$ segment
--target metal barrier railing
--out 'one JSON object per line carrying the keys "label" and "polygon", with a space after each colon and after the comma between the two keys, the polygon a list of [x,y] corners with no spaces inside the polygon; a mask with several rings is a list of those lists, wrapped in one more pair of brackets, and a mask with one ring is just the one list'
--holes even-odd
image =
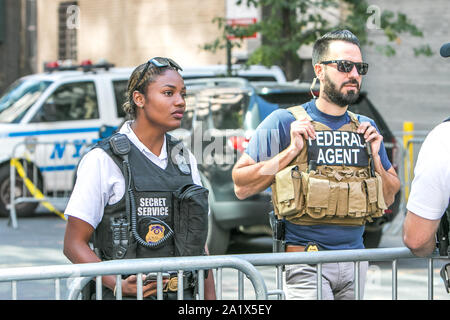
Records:
{"label": "metal barrier railing", "polygon": [[[64,215],[58,210],[57,206],[61,207],[65,207],[70,196],[73,186],[73,177],[77,162],[84,149],[88,145],[85,141],[71,142],[66,141],[62,142],[39,142],[32,140],[26,140],[15,145],[11,154],[10,167],[10,202],[8,207],[10,212],[10,224],[14,228],[18,228],[17,213],[17,206],[26,203],[40,203],[48,210],[54,213],[64,219]],[[17,184],[17,176],[21,179],[21,184]]]}
{"label": "metal barrier railing", "polygon": [[[217,268],[216,292],[218,299],[221,299],[221,274],[222,268],[232,268],[238,270],[249,278],[254,288],[256,300],[267,300],[267,289],[263,278],[253,265],[242,259],[230,256],[201,256],[197,257],[182,257],[139,259],[117,260],[82,264],[13,268],[2,269],[0,275],[0,282],[11,281],[11,299],[17,299],[17,281],[30,280],[55,279],[55,299],[60,298],[60,279],[67,278],[73,279],[67,299],[77,299],[84,285],[95,277],[96,285],[96,298],[101,300],[101,275],[115,275],[119,284],[122,280],[121,274],[137,274],[137,284],[138,292],[137,299],[142,299],[142,274],[150,272],[159,272],[157,292],[157,298],[162,299],[162,277],[161,272],[176,271],[181,279],[184,271],[198,270],[198,277],[199,299],[204,299],[204,270]],[[183,282],[179,280],[177,294],[178,299],[183,299]],[[122,299],[121,286],[118,285],[116,295],[117,299]]]}
{"label": "metal barrier railing", "polygon": [[[292,264],[315,264],[317,269],[317,300],[322,298],[321,282],[322,267],[323,263],[344,262],[353,262],[355,266],[355,299],[361,299],[359,264],[362,261],[392,261],[392,278],[391,287],[393,300],[398,299],[398,261],[404,259],[418,259],[406,247],[391,248],[305,252],[242,254],[238,255],[187,257],[143,259],[118,260],[96,263],[69,265],[61,265],[2,269],[0,275],[0,282],[11,282],[11,299],[17,299],[17,281],[51,279],[55,280],[55,299],[60,299],[60,280],[64,278],[75,279],[71,283],[67,299],[78,299],[82,288],[91,280],[95,278],[97,298],[101,299],[101,275],[116,275],[117,281],[121,282],[121,274],[138,274],[138,288],[141,292],[137,298],[142,300],[142,275],[148,272],[155,272],[159,273],[157,292],[157,298],[162,300],[162,279],[161,272],[177,271],[180,278],[184,271],[198,270],[198,299],[204,299],[204,271],[208,269],[216,269],[215,281],[217,298],[222,300],[222,268],[229,268],[239,270],[238,281],[236,288],[239,300],[244,300],[244,274],[251,281],[257,299],[267,299],[272,295],[277,295],[279,300],[285,298],[281,273],[282,266]],[[277,271],[276,289],[268,290],[264,278],[256,268],[260,266],[274,266]],[[438,256],[427,257],[428,278],[427,283],[428,299],[434,299],[433,283],[433,262]],[[183,299],[182,284],[178,288],[177,295],[178,299]],[[121,299],[121,293],[118,289],[116,297]]]}

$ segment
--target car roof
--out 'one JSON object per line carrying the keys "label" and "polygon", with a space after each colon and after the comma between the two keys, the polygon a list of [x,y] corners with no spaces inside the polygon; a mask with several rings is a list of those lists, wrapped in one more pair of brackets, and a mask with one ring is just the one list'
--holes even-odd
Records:
{"label": "car roof", "polygon": [[26,79],[35,79],[51,81],[56,81],[64,79],[82,79],[88,76],[92,77],[101,76],[114,76],[118,75],[128,79],[133,69],[134,68],[110,68],[109,70],[101,69],[94,69],[90,71],[75,70],[63,71],[58,71],[44,72],[30,75],[23,77]]}

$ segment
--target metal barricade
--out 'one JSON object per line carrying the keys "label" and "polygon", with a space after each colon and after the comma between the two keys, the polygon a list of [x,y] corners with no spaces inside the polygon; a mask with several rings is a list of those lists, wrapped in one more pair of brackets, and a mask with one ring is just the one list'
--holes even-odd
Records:
{"label": "metal barricade", "polygon": [[276,271],[276,288],[274,289],[267,285],[268,291],[268,296],[273,295],[278,295],[280,300],[285,298],[282,276],[282,268],[284,265],[297,264],[305,264],[316,265],[317,276],[316,281],[317,289],[317,299],[322,300],[322,267],[324,263],[347,262],[353,262],[355,267],[354,269],[355,287],[355,299],[358,300],[363,296],[359,285],[361,276],[359,270],[360,262],[366,261],[371,262],[391,262],[391,286],[392,300],[398,300],[398,262],[402,260],[406,261],[415,259],[426,261],[427,267],[427,296],[430,301],[434,299],[434,261],[444,259],[436,253],[430,257],[424,258],[419,258],[413,255],[409,249],[405,247],[396,247],[394,248],[362,249],[354,250],[341,250],[310,252],[298,252],[263,254],[247,254],[239,255],[239,258],[244,259],[256,267],[275,267]]}
{"label": "metal barricade", "polygon": [[[67,278],[73,279],[67,299],[78,299],[81,290],[91,279],[95,278],[96,284],[96,297],[100,300],[102,295],[101,276],[106,275],[115,275],[119,284],[122,280],[121,274],[137,274],[138,299],[142,299],[142,275],[149,272],[155,272],[159,273],[157,292],[157,298],[162,300],[162,272],[169,271],[178,271],[178,277],[182,277],[184,271],[198,270],[199,299],[204,299],[204,270],[217,268],[217,278],[216,290],[218,299],[221,299],[221,274],[222,268],[235,268],[247,276],[253,285],[257,301],[267,299],[267,291],[264,280],[261,275],[252,264],[240,258],[231,256],[198,256],[194,257],[183,257],[121,260],[108,261],[97,263],[35,267],[10,268],[1,270],[0,282],[11,281],[12,299],[17,299],[17,281],[30,280],[55,279],[55,299],[60,298],[60,279]],[[183,299],[183,282],[179,280],[177,295],[178,299]],[[121,286],[117,285],[116,299],[122,299]]]}
{"label": "metal barricade", "polygon": [[[223,268],[237,269],[238,273],[237,284],[227,282],[227,286],[238,294],[238,300],[244,300],[244,275],[249,279],[253,287],[256,300],[266,300],[272,295],[276,295],[280,299],[285,299],[281,270],[282,265],[297,264],[311,264],[316,265],[317,273],[317,300],[322,298],[321,282],[322,267],[324,263],[343,262],[353,262],[355,266],[355,298],[360,299],[361,295],[359,265],[361,261],[390,261],[392,265],[392,276],[391,287],[393,300],[398,299],[398,261],[404,259],[418,259],[406,247],[390,248],[309,252],[265,253],[217,256],[183,257],[121,260],[108,261],[97,263],[14,268],[2,269],[0,275],[0,282],[11,282],[11,299],[18,299],[17,286],[18,281],[32,280],[53,279],[55,283],[55,299],[60,299],[61,279],[67,278],[72,279],[67,299],[78,299],[82,288],[93,278],[96,282],[96,290],[97,298],[101,299],[102,290],[101,281],[101,275],[116,275],[118,282],[122,281],[121,274],[137,274],[138,278],[137,286],[140,291],[137,299],[142,299],[142,275],[148,272],[154,272],[158,273],[157,299],[162,299],[162,272],[176,271],[181,279],[183,272],[198,270],[198,299],[204,299],[204,270],[214,269],[216,272],[215,276],[216,294],[218,299],[222,299]],[[278,270],[277,275],[276,288],[267,288],[266,280],[256,267],[273,267]],[[433,266],[434,260],[439,259],[438,255],[427,258],[428,278],[427,283],[428,299],[434,299],[433,287],[434,283]],[[183,288],[181,284],[178,288],[177,295],[178,299],[183,299]],[[116,298],[122,299],[121,290],[117,289]]]}
{"label": "metal barricade", "polygon": [[[65,207],[72,191],[74,180],[74,175],[77,163],[83,151],[88,145],[85,141],[71,142],[66,141],[60,142],[39,142],[32,140],[26,140],[14,146],[10,162],[10,202],[9,206],[10,216],[10,224],[14,228],[18,228],[17,215],[17,206],[21,204],[30,203],[40,203],[48,210],[64,219],[64,215],[59,209]],[[19,185],[17,178],[21,179]]]}

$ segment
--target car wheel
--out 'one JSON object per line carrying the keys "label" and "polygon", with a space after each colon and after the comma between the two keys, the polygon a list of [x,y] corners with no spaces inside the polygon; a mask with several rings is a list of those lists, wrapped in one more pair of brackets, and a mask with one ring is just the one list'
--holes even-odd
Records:
{"label": "car wheel", "polygon": [[221,255],[226,254],[229,245],[230,235],[230,230],[226,230],[220,227],[217,223],[213,216],[213,212],[211,212],[208,221],[208,231],[207,244],[208,250],[210,255]]}
{"label": "car wheel", "polygon": [[[10,215],[9,209],[7,209],[7,206],[10,202],[10,196],[11,198],[10,189],[10,165],[5,165],[0,168],[0,216],[6,217]],[[21,217],[33,215],[36,209],[39,204],[38,202],[23,202],[16,205],[16,215]],[[25,195],[30,197],[30,194],[24,185],[22,178],[21,179],[17,173],[16,176],[15,196],[20,197],[24,196],[24,188],[25,190]],[[32,174],[32,168],[29,168],[28,170],[30,177]],[[42,184],[39,178],[38,189]]]}

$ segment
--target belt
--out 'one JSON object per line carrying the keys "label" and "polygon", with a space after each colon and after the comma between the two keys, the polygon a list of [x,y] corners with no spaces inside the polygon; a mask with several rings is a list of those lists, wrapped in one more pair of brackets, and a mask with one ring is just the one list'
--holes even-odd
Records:
{"label": "belt", "polygon": [[309,243],[305,246],[299,245],[286,245],[285,252],[310,252],[319,251],[319,247],[317,244],[313,243]]}
{"label": "belt", "polygon": [[305,250],[305,246],[297,245],[286,245],[285,252],[304,252]]}

